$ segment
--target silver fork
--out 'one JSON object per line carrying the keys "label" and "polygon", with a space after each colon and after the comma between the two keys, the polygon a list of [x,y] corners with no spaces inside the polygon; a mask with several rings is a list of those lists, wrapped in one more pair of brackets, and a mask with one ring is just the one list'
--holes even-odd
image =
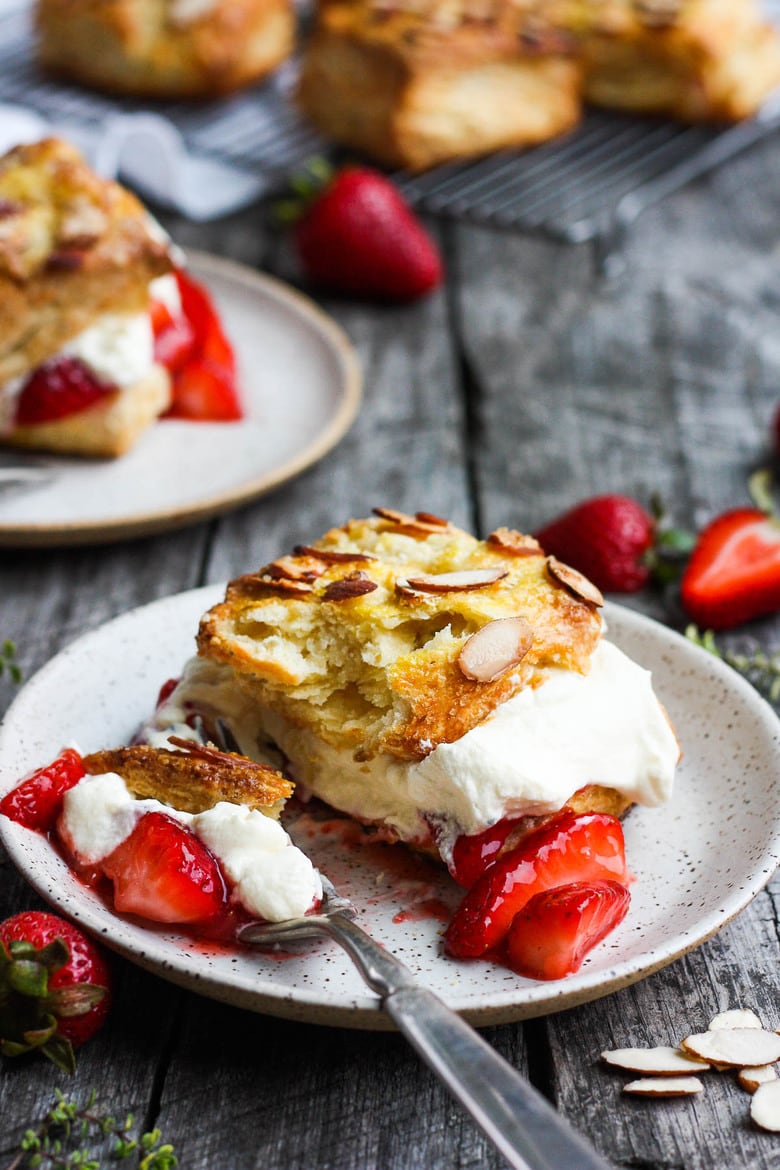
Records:
{"label": "silver fork", "polygon": [[553,1108],[544,1097],[467,1024],[427,988],[417,983],[411,971],[397,958],[380,945],[354,921],[357,912],[350,901],[338,893],[328,879],[322,875],[324,898],[319,913],[276,923],[251,923],[238,930],[239,941],[262,949],[325,935],[339,944],[348,953],[366,983],[379,997],[380,1004],[412,1045],[515,1170],[610,1170],[609,1165]]}

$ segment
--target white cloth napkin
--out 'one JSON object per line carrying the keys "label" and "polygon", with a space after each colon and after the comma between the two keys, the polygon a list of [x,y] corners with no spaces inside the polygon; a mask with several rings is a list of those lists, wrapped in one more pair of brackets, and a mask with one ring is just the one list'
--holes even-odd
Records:
{"label": "white cloth napkin", "polygon": [[189,152],[179,131],[169,120],[155,113],[115,114],[99,126],[51,122],[26,107],[0,102],[0,154],[18,144],[35,141],[47,135],[55,135],[69,140],[80,149],[97,172],[107,178],[120,178],[144,197],[177,211],[192,220],[201,222],[224,216],[253,202],[269,187],[266,177],[245,171],[233,165]]}

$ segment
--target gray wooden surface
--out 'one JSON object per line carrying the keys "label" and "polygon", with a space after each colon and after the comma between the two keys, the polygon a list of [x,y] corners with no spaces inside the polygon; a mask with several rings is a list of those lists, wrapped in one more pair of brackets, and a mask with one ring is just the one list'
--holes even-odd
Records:
{"label": "gray wooden surface", "polygon": [[[646,499],[657,490],[681,524],[700,524],[721,508],[745,502],[745,476],[769,458],[769,422],[780,395],[778,227],[780,220],[780,140],[773,140],[643,215],[629,236],[623,274],[608,284],[597,277],[592,250],[448,223],[434,225],[445,251],[449,279],[443,292],[412,308],[383,308],[323,299],[358,347],[365,372],[365,406],[351,433],[321,464],[270,497],[217,521],[158,538],[92,549],[0,553],[0,637],[14,638],[26,677],[77,635],[142,602],[255,568],[278,552],[376,504],[438,512],[483,534],[498,523],[533,528],[583,496],[614,489]],[[298,1025],[246,1013],[185,993],[119,960],[116,1005],[107,1028],[80,1055],[73,1092],[97,1088],[102,1102],[159,1125],[188,1170],[368,1170],[462,1170],[503,1164],[398,1037]],[[672,1041],[728,1006],[752,1006],[772,1025],[780,1024],[780,954],[776,882],[716,938],[683,960],[617,995],[543,1020],[489,1030],[489,1040],[549,1094],[561,1110],[619,1167],[647,1170],[763,1170],[780,1166],[780,1140],[750,1127],[747,1098],[729,1078],[716,1078],[699,1100],[648,1104],[620,1099],[619,1080],[597,1064],[604,1047]],[[289,256],[256,209],[209,227],[169,220],[175,239],[292,277]],[[0,1166],[10,1162],[24,1128],[44,1108],[63,1075],[36,1061],[0,1067]],[[6,861],[0,882],[0,916],[37,903],[35,897]],[[627,603],[674,625],[682,623],[673,599],[648,591]],[[765,621],[747,633],[769,650],[780,642],[780,621]],[[8,680],[0,682],[0,710],[14,695]]]}

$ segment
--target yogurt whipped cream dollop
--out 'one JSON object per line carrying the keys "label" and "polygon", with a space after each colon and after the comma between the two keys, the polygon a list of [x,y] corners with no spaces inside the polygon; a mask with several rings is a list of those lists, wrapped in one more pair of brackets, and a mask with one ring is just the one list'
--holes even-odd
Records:
{"label": "yogurt whipped cream dollop", "polygon": [[216,857],[225,875],[233,885],[232,897],[249,913],[270,921],[281,921],[304,914],[323,898],[319,874],[305,854],[294,845],[280,824],[257,810],[223,801],[199,814],[188,814],[152,799],[136,800],[117,773],[105,773],[85,777],[65,794],[60,828],[70,848],[84,863],[97,863],[111,853],[129,835],[140,817],[153,811],[164,813],[189,828]]}
{"label": "yogurt whipped cream dollop", "polygon": [[445,861],[457,835],[479,833],[506,816],[545,815],[558,811],[575,792],[591,783],[613,788],[633,802],[654,807],[670,799],[679,751],[675,734],[652,688],[651,675],[610,642],[602,641],[594,652],[589,673],[584,676],[565,669],[550,669],[542,685],[525,689],[500,706],[492,716],[453,743],[437,745],[422,761],[404,762],[384,754],[358,763],[349,752],[324,743],[319,737],[258,706],[236,686],[229,668],[198,658],[189,663],[181,683],[155,715],[160,744],[169,733],[181,734],[188,710],[206,710],[225,717],[245,754],[265,759],[269,739],[288,757],[291,776],[308,790],[342,812],[383,825],[393,834],[409,842],[426,841],[433,825]]}

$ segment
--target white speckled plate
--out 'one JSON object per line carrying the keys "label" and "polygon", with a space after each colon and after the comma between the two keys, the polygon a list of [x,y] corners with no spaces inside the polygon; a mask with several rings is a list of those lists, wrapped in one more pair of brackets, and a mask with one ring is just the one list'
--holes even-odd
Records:
{"label": "white speckled plate", "polygon": [[[449,877],[399,846],[350,847],[350,823],[331,821],[316,829],[304,816],[298,840],[363,911],[361,919],[369,931],[401,957],[454,1008],[477,1024],[497,1023],[552,1012],[608,993],[647,975],[704,941],[733,917],[768,881],[780,855],[780,808],[776,781],[780,770],[780,724],[769,706],[732,669],[663,627],[620,607],[607,607],[611,638],[654,673],[656,687],[675,723],[684,751],[675,800],[665,809],[634,809],[626,821],[627,853],[636,879],[629,916],[574,976],[557,983],[534,983],[486,962],[457,963],[442,957],[439,938],[443,916],[459,896]],[[25,686],[0,727],[0,793],[12,788],[26,772],[49,761],[69,741],[88,751],[124,743],[149,712],[161,681],[176,674],[190,653],[199,616],[222,592],[211,587],[168,598],[130,613],[81,638],[56,657]],[[137,963],[193,990],[255,1010],[322,1023],[371,1028],[390,1026],[347,959],[334,944],[323,943],[304,956],[278,958],[191,941],[172,932],[148,929],[113,915],[94,894],[81,885],[43,838],[0,817],[0,836],[17,867],[46,900]]]}
{"label": "white speckled plate", "polygon": [[[307,298],[278,281],[240,265],[204,254],[188,254],[189,270],[210,289],[237,356],[245,419],[234,423],[195,423],[170,419],[153,425],[129,453],[115,461],[47,457],[55,477],[48,483],[21,491],[9,489],[0,492],[0,546],[50,546],[102,542],[168,530],[224,512],[276,488],[324,456],[346,432],[359,407],[361,378],[355,351],[338,325]],[[13,460],[39,462],[38,457],[11,452]]]}

